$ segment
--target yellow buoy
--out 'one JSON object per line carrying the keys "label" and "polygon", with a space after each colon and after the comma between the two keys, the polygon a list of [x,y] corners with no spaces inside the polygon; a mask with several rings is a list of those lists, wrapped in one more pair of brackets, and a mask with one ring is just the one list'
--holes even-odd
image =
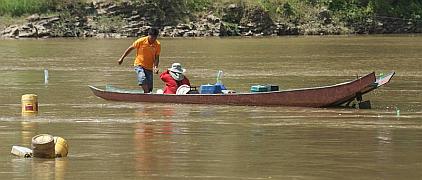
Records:
{"label": "yellow buoy", "polygon": [[34,136],[32,139],[32,145],[31,145],[33,152],[33,157],[42,158],[54,158],[55,156],[55,147],[54,140],[53,136],[52,136],[48,134],[41,134]]}
{"label": "yellow buoy", "polygon": [[25,94],[24,96],[23,94],[21,99],[22,105],[22,115],[28,115],[37,114],[38,112],[38,104],[37,95],[33,94]]}
{"label": "yellow buoy", "polygon": [[67,156],[69,147],[66,140],[65,139],[61,137],[56,137],[55,135],[54,139],[55,145],[55,156],[58,157],[65,157]]}

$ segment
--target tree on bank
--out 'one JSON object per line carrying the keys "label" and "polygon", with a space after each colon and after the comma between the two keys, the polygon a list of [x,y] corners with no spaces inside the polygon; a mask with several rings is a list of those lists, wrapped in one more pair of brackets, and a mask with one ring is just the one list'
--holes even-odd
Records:
{"label": "tree on bank", "polygon": [[[329,10],[335,13],[347,14],[351,16],[358,13],[366,12],[370,12],[380,16],[387,16],[403,18],[421,18],[422,12],[422,0],[307,0],[303,1],[297,0],[131,0],[132,3],[138,4],[150,7],[155,11],[159,11],[162,15],[163,20],[169,20],[173,17],[185,16],[190,13],[213,9],[216,10],[225,4],[245,4],[250,6],[257,5],[262,6],[265,10],[269,11],[274,15],[293,15],[293,13],[301,10],[300,8],[304,2],[306,6],[316,7],[327,6]],[[62,11],[78,4],[92,2],[92,0],[5,0],[0,0],[0,15],[20,16],[35,13],[44,13]],[[120,0],[112,2],[122,2],[125,0]]]}

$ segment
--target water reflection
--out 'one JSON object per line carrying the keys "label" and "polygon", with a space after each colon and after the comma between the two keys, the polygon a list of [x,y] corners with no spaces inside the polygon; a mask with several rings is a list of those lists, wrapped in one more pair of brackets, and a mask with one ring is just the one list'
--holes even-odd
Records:
{"label": "water reflection", "polygon": [[55,159],[55,180],[61,180],[65,179],[65,176],[68,165],[68,158],[59,158]]}
{"label": "water reflection", "polygon": [[142,118],[154,116],[160,116],[162,120],[159,122],[155,122],[143,123],[139,122],[134,124],[134,140],[135,162],[135,169],[137,173],[141,176],[145,176],[152,173],[151,172],[159,166],[166,166],[170,165],[172,160],[167,156],[162,154],[159,158],[154,154],[158,151],[162,152],[170,149],[171,144],[166,143],[164,144],[159,144],[156,142],[166,142],[171,141],[172,137],[171,136],[175,133],[174,129],[176,129],[176,124],[172,122],[172,117],[176,116],[176,111],[174,107],[168,106],[163,108],[159,108],[146,106],[143,106],[135,111],[135,116],[142,119]]}
{"label": "water reflection", "polygon": [[145,105],[140,105],[140,107],[136,109],[136,110],[134,113],[135,118],[140,119],[144,119],[149,117],[153,118],[154,117],[160,117],[170,119],[175,115],[176,115],[177,109],[176,110],[177,107],[167,104],[160,106],[161,105],[147,104]]}
{"label": "water reflection", "polygon": [[[385,168],[394,163],[393,157],[394,155],[394,149],[393,151],[394,145],[391,143],[394,141],[393,137],[393,133],[391,129],[392,128],[385,128],[385,127],[377,130],[376,138],[378,143],[376,148],[377,148],[375,153],[377,158],[376,160],[378,165]],[[380,173],[381,177],[385,179],[389,179],[390,173],[389,171],[380,171]]]}
{"label": "water reflection", "polygon": [[21,129],[21,144],[28,144],[30,145],[32,141],[32,136],[33,138],[36,134],[34,133],[37,132],[38,127],[38,123],[35,122],[23,121],[21,123],[22,128]]}
{"label": "water reflection", "polygon": [[67,159],[45,159],[33,158],[31,168],[32,166],[32,177],[35,179],[47,179],[45,180],[54,179],[60,179],[58,180],[64,179],[65,172],[67,167]]}
{"label": "water reflection", "polygon": [[[15,179],[41,179],[48,180],[52,179],[57,180],[61,180],[65,179],[66,171],[68,167],[68,159],[66,158],[51,159],[29,158],[16,158],[11,160],[11,162],[13,169]],[[30,174],[27,173],[30,172]]]}

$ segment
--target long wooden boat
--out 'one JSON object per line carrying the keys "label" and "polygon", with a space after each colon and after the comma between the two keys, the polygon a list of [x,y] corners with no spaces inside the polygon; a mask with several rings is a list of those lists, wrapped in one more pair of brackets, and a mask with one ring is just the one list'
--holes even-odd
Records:
{"label": "long wooden boat", "polygon": [[285,106],[308,107],[333,107],[347,104],[356,99],[362,102],[362,95],[376,89],[389,82],[395,73],[392,72],[378,78],[376,78],[375,73],[371,73],[351,81],[328,86],[286,90],[268,92],[252,93],[215,94],[187,94],[183,95],[167,94],[145,94],[140,91],[112,89],[102,89],[92,86],[89,87],[95,95],[106,100],[134,102],[171,103],[188,104],[207,104],[230,105],[264,106]]}

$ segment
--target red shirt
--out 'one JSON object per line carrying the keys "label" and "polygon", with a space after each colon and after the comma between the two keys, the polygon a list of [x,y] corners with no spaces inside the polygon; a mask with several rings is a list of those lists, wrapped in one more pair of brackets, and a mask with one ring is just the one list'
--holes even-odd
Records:
{"label": "red shirt", "polygon": [[181,81],[177,81],[174,79],[172,77],[169,73],[168,69],[167,71],[163,72],[160,76],[161,80],[164,82],[165,82],[164,94],[176,94],[177,89],[182,85],[185,85],[183,84],[190,86],[190,83],[187,77],[185,76]]}

